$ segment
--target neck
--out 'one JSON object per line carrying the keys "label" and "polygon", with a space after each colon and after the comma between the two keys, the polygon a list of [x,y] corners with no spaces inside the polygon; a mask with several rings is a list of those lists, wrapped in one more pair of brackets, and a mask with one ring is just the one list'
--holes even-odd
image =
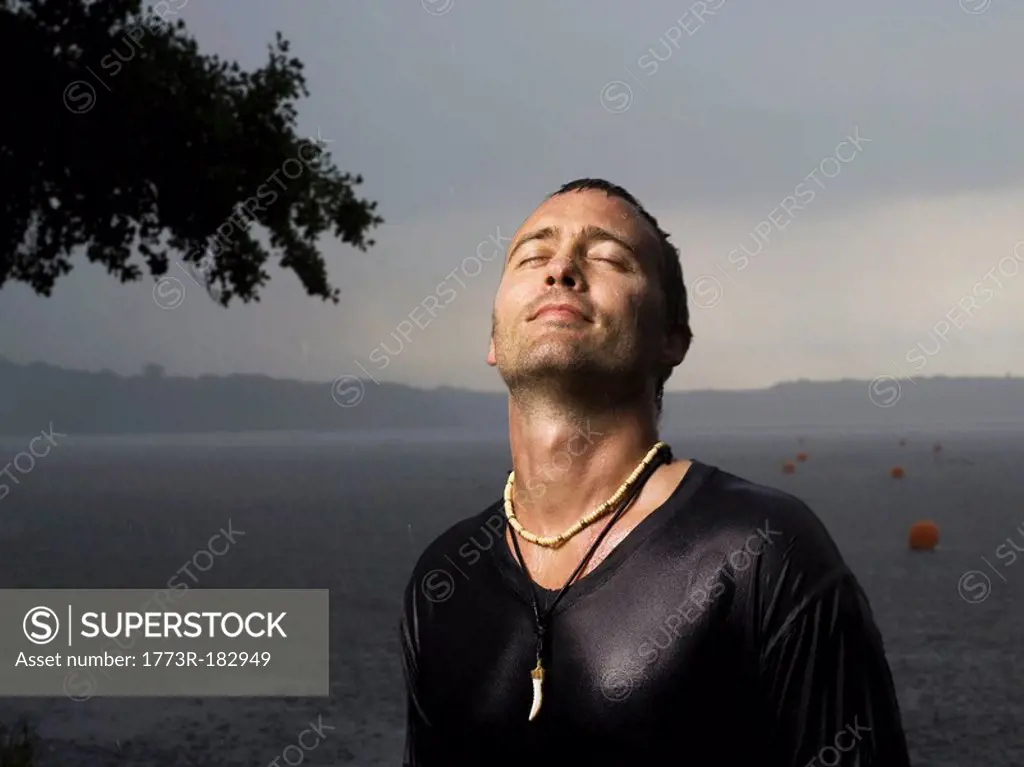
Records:
{"label": "neck", "polygon": [[557,535],[611,497],[658,440],[656,414],[647,398],[595,411],[588,409],[583,410],[534,401],[526,403],[512,396],[509,403],[510,425],[510,442],[515,478],[513,500],[516,516],[527,529],[539,535]]}

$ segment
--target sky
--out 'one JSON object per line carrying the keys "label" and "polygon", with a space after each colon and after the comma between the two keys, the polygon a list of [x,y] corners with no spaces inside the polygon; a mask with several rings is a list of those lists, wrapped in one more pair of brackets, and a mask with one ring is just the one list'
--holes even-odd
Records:
{"label": "sky", "polygon": [[1024,115],[1024,4],[1007,0],[861,0],[856,3],[742,0],[624,3],[601,0],[474,2],[467,0],[380,0],[370,3],[268,0],[173,1],[201,48],[251,68],[263,65],[268,44],[279,29],[305,63],[311,97],[299,103],[301,132],[324,137],[340,169],[365,176],[359,194],[377,201],[386,223],[372,232],[377,244],[365,253],[330,239],[322,244],[330,276],[342,292],[339,306],[306,296],[294,274],[275,266],[260,303],[219,307],[180,271],[180,302],[154,295],[153,278],[124,286],[80,255],[48,300],[15,283],[0,288],[0,356],[131,375],[153,362],[178,375],[249,373],[326,382],[348,374],[416,385],[501,391],[503,381],[485,362],[492,304],[508,239],[544,196],[575,177],[601,177],[628,188],[658,220],[680,250],[695,342],[667,389],[760,388],[781,381],[943,375],[1024,375],[1024,156],[1018,147]]}

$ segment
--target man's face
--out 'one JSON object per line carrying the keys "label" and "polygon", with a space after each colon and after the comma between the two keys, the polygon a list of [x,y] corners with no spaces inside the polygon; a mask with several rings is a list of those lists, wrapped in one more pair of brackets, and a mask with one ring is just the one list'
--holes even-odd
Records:
{"label": "man's face", "polygon": [[[548,199],[527,219],[512,240],[494,305],[492,334],[487,363],[496,366],[510,388],[525,382],[573,381],[598,387],[613,380],[638,384],[651,377],[660,366],[679,364],[666,340],[664,304],[659,275],[660,245],[656,232],[629,203],[599,190],[571,191]],[[552,305],[566,305],[576,311],[544,311]]]}

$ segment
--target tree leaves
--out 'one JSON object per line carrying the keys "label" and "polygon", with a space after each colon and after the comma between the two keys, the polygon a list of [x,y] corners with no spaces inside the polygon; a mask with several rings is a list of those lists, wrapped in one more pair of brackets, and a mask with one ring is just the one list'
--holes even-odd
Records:
{"label": "tree leaves", "polygon": [[0,59],[8,76],[0,123],[0,287],[8,280],[28,283],[38,294],[50,296],[57,280],[72,269],[71,255],[78,247],[122,282],[166,274],[173,259],[198,266],[214,298],[226,307],[233,298],[253,302],[269,279],[265,267],[272,257],[297,275],[308,294],[336,302],[340,292],[330,284],[317,241],[328,233],[363,251],[374,244],[367,231],[383,222],[374,203],[356,196],[363,177],[339,171],[330,158],[331,136],[298,136],[295,100],[308,96],[301,60],[289,55],[289,44],[278,32],[263,68],[245,73],[236,63],[200,53],[177,13],[188,0],[162,0],[147,11],[138,0],[0,0]]}

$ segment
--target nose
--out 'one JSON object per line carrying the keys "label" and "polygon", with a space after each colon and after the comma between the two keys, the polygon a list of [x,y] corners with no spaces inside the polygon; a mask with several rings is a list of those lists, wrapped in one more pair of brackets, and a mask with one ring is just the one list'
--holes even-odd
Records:
{"label": "nose", "polygon": [[576,261],[572,257],[561,256],[550,260],[547,265],[548,269],[545,278],[546,285],[551,287],[556,285],[571,289],[575,289],[582,284],[582,276]]}

